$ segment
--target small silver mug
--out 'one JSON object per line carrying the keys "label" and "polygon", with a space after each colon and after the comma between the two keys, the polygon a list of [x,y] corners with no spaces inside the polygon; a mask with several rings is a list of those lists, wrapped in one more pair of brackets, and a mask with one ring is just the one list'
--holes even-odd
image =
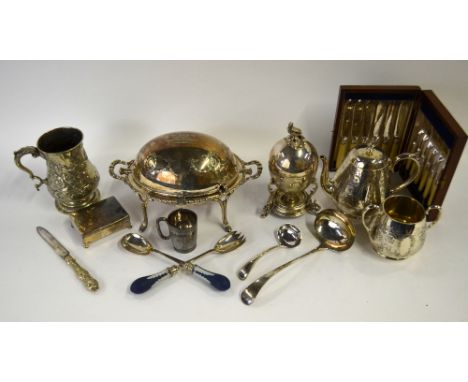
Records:
{"label": "small silver mug", "polygon": [[[425,210],[421,203],[412,197],[401,195],[394,195],[385,199],[383,206],[378,206],[374,204],[368,205],[364,210],[362,216],[362,222],[368,233],[373,248],[377,254],[383,257],[395,260],[400,260],[405,259],[419,251],[422,247],[425,241],[427,229],[434,225],[440,217],[441,211],[441,207],[437,205],[431,205]],[[436,220],[430,223],[426,223],[426,218],[431,210],[438,210]]]}
{"label": "small silver mug", "polygon": [[[168,217],[159,217],[156,222],[156,227],[161,238],[165,240],[171,239],[172,244],[175,250],[182,253],[188,253],[195,249],[197,238],[197,215],[193,212],[187,209],[178,209],[170,213]],[[169,235],[162,234],[160,223],[164,221],[168,225]]]}

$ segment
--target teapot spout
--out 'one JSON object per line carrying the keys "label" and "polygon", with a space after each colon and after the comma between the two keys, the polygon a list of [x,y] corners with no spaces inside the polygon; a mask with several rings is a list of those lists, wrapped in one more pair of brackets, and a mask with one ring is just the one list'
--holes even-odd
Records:
{"label": "teapot spout", "polygon": [[323,164],[322,169],[321,177],[320,179],[321,183],[321,187],[322,187],[324,191],[331,195],[333,195],[335,188],[333,184],[330,180],[329,178],[328,163],[328,159],[323,155],[321,155],[320,158],[321,159]]}

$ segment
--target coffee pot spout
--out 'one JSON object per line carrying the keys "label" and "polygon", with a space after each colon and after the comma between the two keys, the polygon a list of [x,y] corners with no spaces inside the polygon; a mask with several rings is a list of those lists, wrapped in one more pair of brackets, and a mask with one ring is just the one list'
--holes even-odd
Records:
{"label": "coffee pot spout", "polygon": [[323,155],[321,155],[320,158],[321,159],[323,164],[322,169],[321,177],[320,179],[321,183],[321,187],[322,187],[324,191],[331,195],[335,192],[335,187],[333,183],[330,179],[329,177],[328,164],[328,159]]}

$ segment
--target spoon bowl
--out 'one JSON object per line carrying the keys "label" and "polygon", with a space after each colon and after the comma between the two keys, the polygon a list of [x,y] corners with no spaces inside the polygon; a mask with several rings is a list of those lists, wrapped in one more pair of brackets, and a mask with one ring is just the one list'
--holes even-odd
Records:
{"label": "spoon bowl", "polygon": [[128,233],[121,238],[120,242],[123,248],[135,254],[142,255],[149,255],[153,250],[153,248],[149,241],[138,233]]}

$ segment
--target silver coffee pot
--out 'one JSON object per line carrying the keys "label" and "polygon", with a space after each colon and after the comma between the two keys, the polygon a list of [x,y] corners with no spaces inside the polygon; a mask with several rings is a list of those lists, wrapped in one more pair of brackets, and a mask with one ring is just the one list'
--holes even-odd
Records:
{"label": "silver coffee pot", "polygon": [[[329,179],[328,166],[328,161],[326,157],[322,155],[321,159],[323,163],[323,167],[321,177],[321,186],[335,201],[340,209],[345,213],[353,217],[359,217],[362,213],[365,207],[370,204],[382,205],[386,197],[401,190],[407,186],[419,176],[420,168],[420,162],[417,155],[412,153],[403,153],[396,156],[393,162],[383,151],[372,145],[364,145],[357,146],[350,151],[338,169],[333,179]],[[399,162],[408,160],[414,162],[414,169],[409,177],[399,185],[393,188],[389,188],[389,178],[395,167]]]}

